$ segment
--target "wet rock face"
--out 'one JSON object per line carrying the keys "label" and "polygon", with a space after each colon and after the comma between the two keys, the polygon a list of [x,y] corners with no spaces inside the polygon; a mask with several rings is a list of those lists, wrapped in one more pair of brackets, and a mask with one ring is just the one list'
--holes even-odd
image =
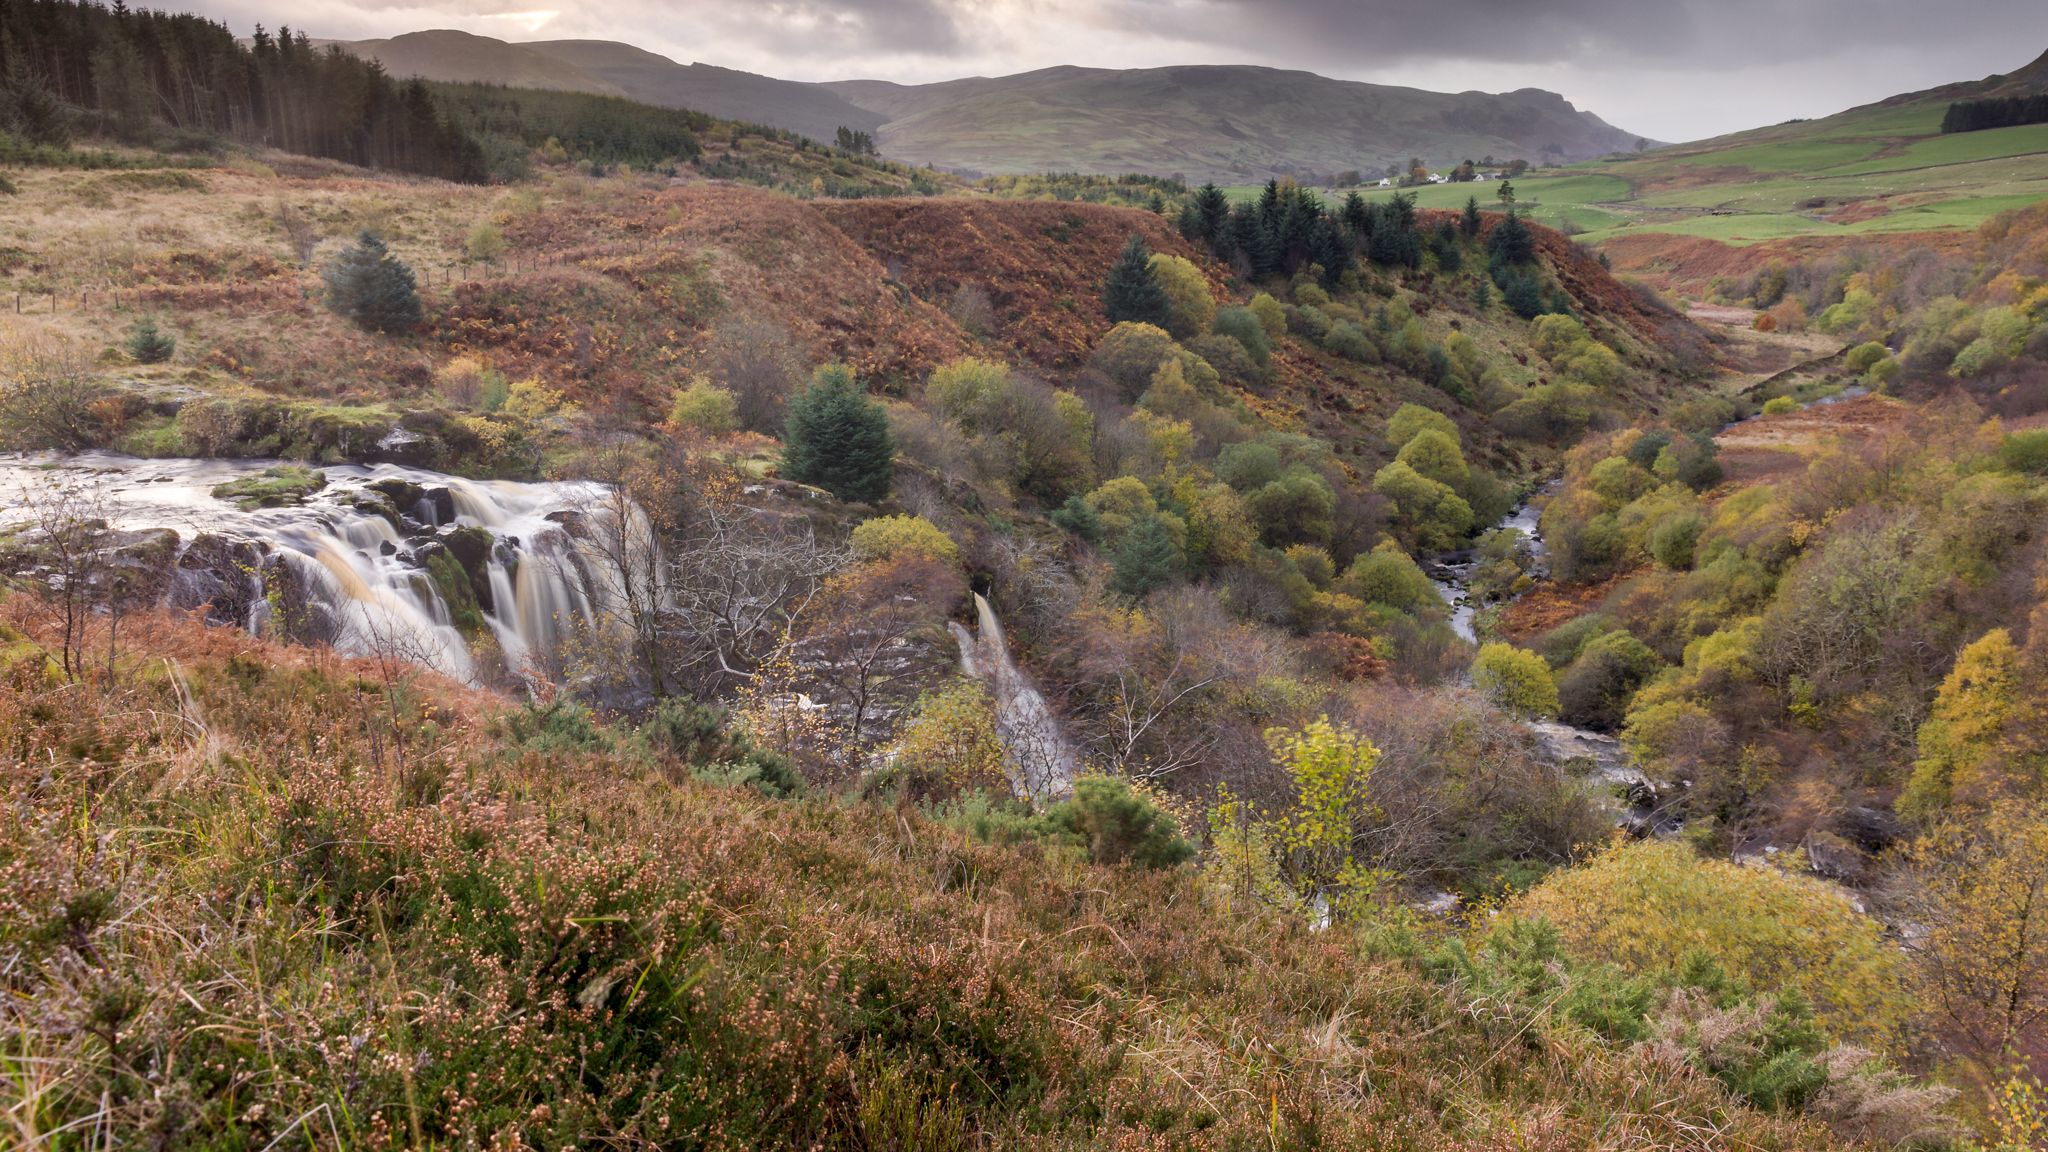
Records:
{"label": "wet rock face", "polygon": [[175,611],[204,611],[207,622],[227,626],[248,627],[256,604],[263,596],[260,573],[264,564],[264,551],[255,544],[205,532],[195,537],[179,558],[172,576],[166,603]]}
{"label": "wet rock face", "polygon": [[477,604],[486,612],[496,611],[489,573],[489,563],[497,541],[487,529],[465,525],[441,535],[440,542],[461,566]]}
{"label": "wet rock face", "polygon": [[310,588],[300,569],[280,554],[272,554],[260,566],[261,585],[268,607],[266,630],[292,643],[316,646],[332,646],[343,636],[343,629],[332,608]]}

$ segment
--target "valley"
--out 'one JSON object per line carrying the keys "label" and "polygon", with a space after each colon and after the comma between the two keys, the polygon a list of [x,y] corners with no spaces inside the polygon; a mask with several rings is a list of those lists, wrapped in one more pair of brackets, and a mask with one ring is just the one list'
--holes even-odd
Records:
{"label": "valley", "polygon": [[[513,42],[446,30],[341,42],[231,30],[206,18],[43,0],[0,16],[0,826],[0,1146],[220,1148],[1415,1149],[1862,1149],[2030,1152],[2047,1129],[2048,537],[2048,140],[2029,122],[2043,66],[1691,145],[1641,141],[1545,91],[1443,94],[1246,65],[1044,69],[934,84],[784,81],[592,39]],[[1467,153],[1541,164],[1507,179],[1425,182]]]}

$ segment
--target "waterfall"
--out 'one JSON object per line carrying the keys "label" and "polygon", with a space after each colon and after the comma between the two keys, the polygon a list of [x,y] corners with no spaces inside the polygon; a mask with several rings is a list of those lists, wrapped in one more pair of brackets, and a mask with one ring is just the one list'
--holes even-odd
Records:
{"label": "waterfall", "polygon": [[1081,759],[1066,737],[1046,700],[1016,665],[1010,653],[999,619],[984,595],[974,593],[978,632],[972,633],[956,621],[949,625],[960,646],[962,673],[986,684],[995,702],[998,732],[1012,773],[1013,784],[1019,794],[1041,801],[1069,793]]}
{"label": "waterfall", "polygon": [[[216,486],[261,474],[276,461],[152,459],[92,453],[68,457],[0,455],[0,529],[24,517],[37,502],[68,486],[84,494],[92,517],[105,520],[117,549],[175,540],[154,562],[171,561],[160,596],[174,610],[206,610],[209,618],[264,633],[323,643],[350,655],[394,654],[470,683],[523,678],[550,655],[568,630],[597,623],[611,599],[593,580],[596,556],[583,524],[602,523],[617,500],[597,484],[479,481],[397,466],[336,465],[321,469],[328,483],[301,503],[276,508],[244,508],[212,494]],[[443,556],[453,559],[478,607],[483,627],[466,632],[429,566]],[[644,516],[625,504],[633,521],[625,532],[631,548],[652,547]]]}

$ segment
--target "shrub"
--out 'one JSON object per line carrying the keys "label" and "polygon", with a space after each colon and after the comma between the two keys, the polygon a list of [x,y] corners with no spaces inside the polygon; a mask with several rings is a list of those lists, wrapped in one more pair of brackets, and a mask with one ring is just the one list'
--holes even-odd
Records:
{"label": "shrub", "polygon": [[1558,679],[1560,714],[1570,723],[1609,732],[1620,726],[1633,694],[1661,668],[1661,661],[1654,652],[1627,631],[1612,631],[1591,640]]}
{"label": "shrub", "polygon": [[1336,497],[1327,479],[1302,464],[1288,469],[1277,479],[1248,494],[1245,500],[1246,510],[1269,543],[1279,544],[1297,541],[1328,541],[1333,533]]}
{"label": "shrub", "polygon": [[1470,471],[1463,457],[1456,438],[1432,427],[1419,432],[1405,443],[1396,456],[1397,460],[1424,476],[1455,489],[1465,484],[1470,477]]}
{"label": "shrub", "polygon": [[1460,442],[1460,432],[1455,422],[1447,415],[1414,403],[1404,403],[1387,419],[1386,438],[1389,445],[1397,450],[1405,446],[1424,430],[1435,430],[1450,438],[1455,443]]}
{"label": "shrub", "polygon": [[1217,309],[1206,278],[1194,264],[1184,258],[1166,254],[1153,254],[1148,266],[1168,302],[1168,330],[1177,337],[1185,339],[1208,331],[1216,317]]}
{"label": "shrub", "polygon": [[1648,543],[1650,554],[1655,561],[1667,568],[1680,571],[1689,570],[1693,567],[1697,543],[1705,527],[1704,517],[1696,512],[1687,512],[1667,517],[1652,530]]}
{"label": "shrub", "polygon": [[1239,492],[1250,492],[1278,480],[1285,469],[1280,453],[1273,445],[1258,440],[1224,446],[1214,464],[1214,474]]}
{"label": "shrub", "polygon": [[343,250],[324,273],[328,306],[365,330],[390,335],[409,334],[421,322],[422,310],[412,269],[390,254],[379,235],[365,230],[355,244]]}
{"label": "shrub", "polygon": [[1269,339],[1276,341],[1286,334],[1288,327],[1288,315],[1285,306],[1268,293],[1262,291],[1255,294],[1247,307],[1259,320]]}
{"label": "shrub", "polygon": [[1878,362],[1888,358],[1890,354],[1889,349],[1882,343],[1875,341],[1869,341],[1851,348],[1846,354],[1844,363],[1849,372],[1862,374]]}
{"label": "shrub", "polygon": [[1049,808],[1042,818],[1045,826],[1069,841],[1085,848],[1091,861],[1100,865],[1130,865],[1154,869],[1171,867],[1193,857],[1195,849],[1181,834],[1176,820],[1124,780],[1103,776],[1085,776],[1075,782],[1073,797]]}
{"label": "shrub", "polygon": [[1537,653],[1502,643],[1489,643],[1482,647],[1472,667],[1473,686],[1505,709],[1524,715],[1548,717],[1556,715],[1559,707],[1558,689],[1547,664]]}
{"label": "shrub", "polygon": [[792,480],[821,487],[843,500],[874,502],[887,496],[892,479],[894,450],[885,409],[869,399],[844,365],[826,365],[817,370],[809,387],[792,403],[784,439],[783,473]]}
{"label": "shrub", "polygon": [[979,788],[1007,791],[1010,787],[993,703],[986,690],[973,680],[957,679],[918,697],[901,732],[895,754],[897,763],[947,782],[953,788],[968,790]]}
{"label": "shrub", "polygon": [[1363,328],[1349,320],[1340,320],[1329,326],[1321,342],[1324,347],[1333,354],[1359,363],[1378,364],[1381,358],[1378,348]]}
{"label": "shrub", "polygon": [[1185,352],[1163,328],[1147,323],[1126,322],[1118,324],[1097,343],[1093,356],[1094,364],[1116,385],[1120,398],[1127,403],[1135,402],[1144,392],[1163,362],[1184,356]]}
{"label": "shrub", "polygon": [[467,260],[480,263],[493,264],[503,258],[506,246],[502,232],[495,224],[488,221],[479,221],[469,232],[465,241],[464,253]]}
{"label": "shrub", "polygon": [[997,362],[975,358],[965,358],[949,362],[935,369],[926,384],[925,400],[939,415],[976,431],[982,430],[983,416],[998,411],[1010,388],[1010,374],[1007,367]]}
{"label": "shrub", "polygon": [[1265,329],[1256,314],[1246,307],[1225,308],[1214,316],[1214,330],[1217,334],[1230,337],[1243,347],[1253,363],[1263,369],[1270,360],[1270,346]]}
{"label": "shrub", "polygon": [[1123,537],[1112,557],[1112,575],[1110,583],[1113,590],[1136,600],[1171,580],[1180,566],[1180,552],[1159,515],[1148,515],[1137,519]]}
{"label": "shrub", "polygon": [[917,515],[892,515],[867,519],[853,529],[849,544],[863,561],[887,560],[906,555],[914,555],[956,566],[960,563],[959,549],[953,540],[929,520]]}
{"label": "shrub", "polygon": [[706,377],[698,376],[674,395],[669,417],[671,424],[714,436],[725,435],[737,430],[739,423],[737,400],[732,393],[711,383]]}
{"label": "shrub", "polygon": [[2001,464],[2008,470],[2036,475],[2048,474],[2048,429],[2032,429],[2016,432],[2006,437],[2000,447]]}
{"label": "shrub", "polygon": [[1778,396],[1770,399],[1762,406],[1762,414],[1766,416],[1775,416],[1799,411],[1799,403],[1789,396]]}
{"label": "shrub", "polygon": [[1341,589],[1364,603],[1382,605],[1407,613],[1423,613],[1440,611],[1442,602],[1433,583],[1414,561],[1396,545],[1390,541],[1355,559],[1340,581]]}
{"label": "shrub", "polygon": [[1704,952],[1718,959],[1732,974],[1760,991],[1797,990],[1819,1007],[1823,1018],[1846,1033],[1874,1038],[1888,1033],[1905,1007],[1898,992],[1905,975],[1900,954],[1885,941],[1882,926],[1856,910],[1842,894],[1816,881],[1770,869],[1699,857],[1688,846],[1668,841],[1623,842],[1583,865],[1557,872],[1509,906],[1511,916],[1545,918],[1558,928],[1569,951],[1582,959],[1610,962],[1637,974],[1673,973],[1690,953]]}
{"label": "shrub", "polygon": [[638,732],[650,751],[690,765],[694,777],[730,786],[749,786],[771,797],[788,798],[803,793],[803,780],[789,759],[757,746],[742,730],[733,727],[724,709],[687,699],[662,700]]}
{"label": "shrub", "polygon": [[158,364],[169,360],[177,347],[175,338],[160,332],[154,318],[145,318],[137,323],[126,340],[126,349],[131,358],[140,364]]}

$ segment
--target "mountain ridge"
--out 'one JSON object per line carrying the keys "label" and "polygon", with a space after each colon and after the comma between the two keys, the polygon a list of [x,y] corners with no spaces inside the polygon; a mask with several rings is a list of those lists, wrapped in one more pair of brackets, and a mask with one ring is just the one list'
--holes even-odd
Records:
{"label": "mountain ridge", "polygon": [[601,92],[778,127],[829,142],[841,126],[874,135],[883,152],[901,160],[978,174],[1018,175],[1054,171],[1172,174],[1236,184],[1287,175],[1314,177],[1402,165],[1413,156],[1443,168],[1465,159],[1579,160],[1635,148],[1642,139],[1544,89],[1447,93],[1334,79],[1306,71],[1247,65],[1178,65],[1145,69],[1106,69],[1061,65],[999,77],[966,77],[917,86],[873,79],[814,83],[763,76],[703,63],[684,64],[629,44],[604,40],[506,41],[436,30],[376,41],[338,42],[344,50],[380,59],[393,74]]}

